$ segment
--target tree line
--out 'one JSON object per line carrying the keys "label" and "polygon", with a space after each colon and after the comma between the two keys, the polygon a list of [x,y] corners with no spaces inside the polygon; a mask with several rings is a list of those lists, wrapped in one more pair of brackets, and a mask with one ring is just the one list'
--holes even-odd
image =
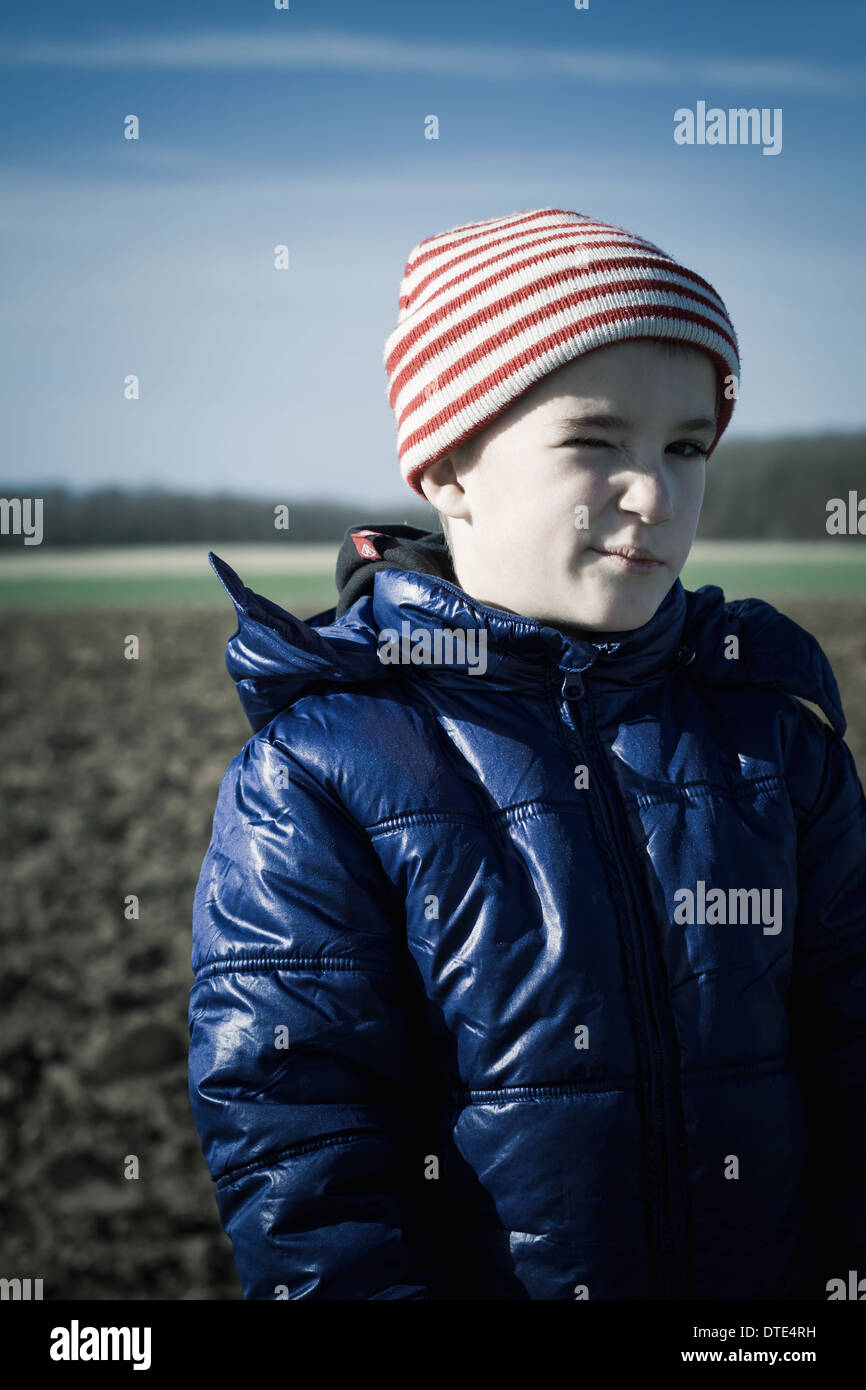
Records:
{"label": "tree line", "polygon": [[[440,530],[438,516],[431,505],[410,499],[392,506],[326,499],[288,501],[288,526],[277,530],[274,517],[286,501],[225,492],[203,495],[161,488],[100,487],[81,492],[65,486],[17,482],[1,485],[0,498],[41,498],[43,502],[43,545],[68,546],[239,541],[285,543],[339,542],[350,526],[400,521],[427,530]],[[697,535],[699,539],[824,539],[829,505],[833,497],[847,500],[851,491],[866,495],[866,432],[723,442],[708,461],[706,493]],[[21,546],[20,536],[0,533],[0,546]]]}

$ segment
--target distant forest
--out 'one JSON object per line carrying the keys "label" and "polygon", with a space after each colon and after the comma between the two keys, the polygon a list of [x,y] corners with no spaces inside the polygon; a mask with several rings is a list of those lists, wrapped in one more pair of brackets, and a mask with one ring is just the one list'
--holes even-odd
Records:
{"label": "distant forest", "polygon": [[[356,501],[269,499],[225,493],[198,495],[158,488],[99,488],[81,492],[64,487],[19,482],[0,484],[0,498],[43,499],[43,546],[67,546],[240,541],[266,541],[279,544],[341,541],[348,527],[367,523],[404,522],[428,530],[441,529],[434,508],[410,497],[390,507]],[[847,499],[852,490],[866,497],[866,433],[841,434],[723,442],[708,462],[706,491],[698,539],[821,539],[826,537],[827,505],[831,498]],[[285,502],[289,508],[289,529],[274,529],[274,507]],[[21,536],[0,533],[0,547],[22,547]]]}

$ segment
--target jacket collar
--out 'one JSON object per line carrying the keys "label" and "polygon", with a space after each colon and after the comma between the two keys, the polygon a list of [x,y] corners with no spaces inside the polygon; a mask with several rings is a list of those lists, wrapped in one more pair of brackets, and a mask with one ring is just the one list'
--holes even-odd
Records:
{"label": "jacket collar", "polygon": [[[447,579],[411,571],[384,568],[376,572],[372,593],[366,593],[338,618],[334,607],[303,621],[247,587],[226,561],[209,551],[209,561],[236,608],[237,626],[226,645],[226,665],[253,730],[258,730],[302,696],[323,688],[353,685],[408,673],[422,680],[480,682],[483,690],[541,690],[554,669],[563,674],[589,672],[592,683],[609,688],[647,685],[682,667],[688,680],[713,687],[760,684],[816,704],[841,736],[847,724],[833,671],[819,643],[810,633],[766,602],[755,597],[727,603],[720,587],[709,584],[688,592],[677,579],[649,623],[629,632],[570,636],[529,619],[479,604]],[[383,628],[399,629],[403,621],[432,634],[439,628],[486,630],[488,664],[484,675],[469,670],[470,664],[385,666],[378,655]],[[727,648],[730,636],[738,637],[739,659],[728,659]]]}
{"label": "jacket collar", "polygon": [[471,657],[426,668],[432,679],[447,681],[472,674],[478,642],[483,634],[487,662],[484,675],[497,686],[520,690],[542,685],[549,679],[550,666],[573,673],[590,672],[597,682],[630,685],[647,683],[663,674],[676,659],[687,611],[686,593],[678,578],[651,619],[645,625],[630,631],[576,631],[573,635],[509,611],[483,604],[447,580],[426,574],[381,570],[375,576],[371,613],[377,632],[392,632],[423,643],[423,634],[443,628],[466,634],[464,645]]}

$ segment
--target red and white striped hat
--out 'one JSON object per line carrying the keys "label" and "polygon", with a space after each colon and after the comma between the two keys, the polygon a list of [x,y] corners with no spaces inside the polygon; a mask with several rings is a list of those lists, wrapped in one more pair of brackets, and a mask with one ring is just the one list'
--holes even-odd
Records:
{"label": "red and white striped hat", "polygon": [[[571,360],[606,345],[635,338],[660,338],[684,342],[705,350],[714,361],[719,379],[717,432],[710,449],[711,454],[731,419],[739,377],[739,353],[735,332],[722,301],[710,284],[640,236],[575,212],[545,207],[460,226],[419,242],[408,257],[401,286],[398,321],[384,348],[388,398],[396,416],[400,470],[411,488],[423,498],[419,480],[425,468],[482,429],[537,381]],[[737,379],[726,390],[722,387],[731,376]]]}

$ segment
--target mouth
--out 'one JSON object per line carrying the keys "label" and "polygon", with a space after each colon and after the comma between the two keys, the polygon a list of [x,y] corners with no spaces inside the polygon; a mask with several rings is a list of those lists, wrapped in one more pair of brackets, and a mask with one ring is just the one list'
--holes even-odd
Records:
{"label": "mouth", "polygon": [[606,557],[620,568],[628,572],[639,573],[651,573],[664,566],[664,562],[650,552],[639,547],[625,545],[616,547],[605,548],[591,547],[592,551]]}

